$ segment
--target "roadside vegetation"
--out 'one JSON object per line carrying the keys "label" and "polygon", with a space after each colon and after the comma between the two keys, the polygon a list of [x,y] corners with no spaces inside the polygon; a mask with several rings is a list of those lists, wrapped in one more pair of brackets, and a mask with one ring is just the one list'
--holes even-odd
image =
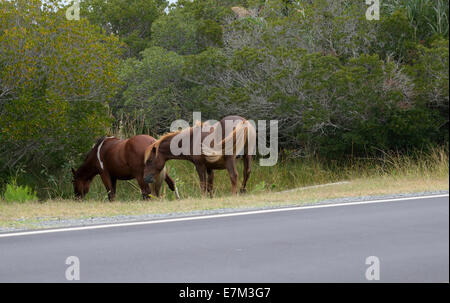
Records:
{"label": "roadside vegetation", "polygon": [[[165,0],[85,0],[81,2],[81,20],[68,21],[65,14],[67,7],[57,0],[0,0],[0,226],[21,225],[38,219],[181,211],[227,207],[241,207],[305,202],[347,195],[353,196],[448,189],[449,117],[449,0],[383,0],[379,21],[366,21],[366,1],[300,0],[180,0],[170,7]],[[159,137],[169,130],[171,122],[180,118],[192,122],[192,111],[201,111],[203,119],[219,119],[230,114],[238,114],[253,120],[279,120],[279,163],[273,167],[260,167],[256,158],[253,163],[248,195],[229,198],[229,181],[226,172],[217,172],[215,181],[216,199],[201,198],[197,175],[191,163],[170,161],[168,166],[183,199],[176,202],[172,193],[166,189],[162,201],[141,202],[136,181],[118,182],[117,203],[107,203],[105,190],[99,178],[95,179],[86,202],[73,201],[71,169],[79,166],[97,138],[108,135],[124,138],[141,133]],[[344,181],[351,182],[334,186],[281,193],[295,188]]]}
{"label": "roadside vegetation", "polygon": [[449,190],[449,165],[447,148],[435,148],[426,153],[418,152],[413,156],[404,156],[397,154],[387,154],[381,159],[355,159],[346,165],[325,163],[312,159],[283,161],[271,169],[255,166],[249,185],[248,194],[230,198],[228,177],[225,172],[217,172],[216,195],[213,199],[201,197],[197,177],[188,163],[180,161],[170,162],[171,172],[177,182],[182,199],[176,201],[171,191],[165,186],[163,198],[149,201],[142,201],[136,185],[125,182],[118,182],[118,202],[109,203],[102,182],[97,178],[87,200],[82,202],[69,199],[59,198],[43,201],[33,200],[21,203],[17,202],[11,203],[0,202],[0,226],[4,228],[42,228],[37,222],[71,219],[84,219],[124,215],[161,214],[232,208],[267,207],[308,204],[327,199],[436,191]]}

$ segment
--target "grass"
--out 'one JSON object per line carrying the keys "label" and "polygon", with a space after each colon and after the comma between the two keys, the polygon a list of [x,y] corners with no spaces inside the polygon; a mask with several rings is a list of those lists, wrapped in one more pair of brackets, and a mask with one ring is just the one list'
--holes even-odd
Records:
{"label": "grass", "polygon": [[38,200],[36,195],[34,191],[28,186],[18,186],[16,181],[17,180],[13,179],[6,185],[6,189],[5,192],[3,196],[3,200],[6,202],[17,202],[22,203],[27,201],[31,201]]}
{"label": "grass", "polygon": [[387,12],[392,13],[399,8],[403,8],[405,11],[409,20],[420,40],[431,34],[435,34],[447,37],[449,29],[449,18],[448,0],[410,0],[406,1],[400,0],[385,1],[383,5]]}
{"label": "grass", "polygon": [[[124,215],[157,214],[226,208],[238,208],[276,206],[311,203],[317,201],[336,198],[443,190],[449,190],[449,180],[448,152],[446,148],[436,148],[427,153],[418,153],[408,157],[397,154],[387,154],[379,159],[355,159],[345,165],[334,163],[326,163],[313,159],[284,161],[273,167],[260,167],[253,164],[253,172],[250,179],[248,194],[235,197],[230,197],[230,183],[225,171],[216,173],[216,197],[212,199],[203,198],[200,193],[197,176],[193,167],[190,163],[182,161],[173,161],[169,163],[171,176],[176,180],[183,199],[179,201],[175,200],[172,193],[165,187],[164,198],[147,202],[141,201],[139,192],[127,182],[120,183],[118,189],[118,201],[113,203],[106,202],[106,193],[100,181],[96,180],[88,200],[84,202],[62,199],[36,202],[14,203],[0,203],[0,227],[19,228],[36,228],[39,221]],[[348,181],[346,183],[313,188],[285,191],[310,185],[325,184],[339,181]]]}

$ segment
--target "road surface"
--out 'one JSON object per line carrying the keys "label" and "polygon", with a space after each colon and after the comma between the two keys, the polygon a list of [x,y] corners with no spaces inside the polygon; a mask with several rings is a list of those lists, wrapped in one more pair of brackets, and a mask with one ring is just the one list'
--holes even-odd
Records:
{"label": "road surface", "polygon": [[0,234],[0,282],[67,282],[66,270],[75,263],[65,264],[68,256],[76,256],[80,263],[80,282],[367,282],[366,273],[374,263],[366,264],[366,258],[373,256],[379,260],[379,282],[449,282],[449,197],[445,196],[358,204],[291,209],[287,210],[182,220],[153,224],[122,225],[31,234]]}

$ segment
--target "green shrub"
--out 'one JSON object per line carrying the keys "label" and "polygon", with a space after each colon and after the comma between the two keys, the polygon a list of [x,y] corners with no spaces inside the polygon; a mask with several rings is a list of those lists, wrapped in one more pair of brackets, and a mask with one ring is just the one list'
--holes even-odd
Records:
{"label": "green shrub", "polygon": [[24,165],[34,175],[38,174],[42,164],[55,174],[68,160],[81,158],[92,144],[96,137],[104,136],[111,123],[108,106],[120,85],[116,73],[120,58],[122,46],[117,37],[105,34],[84,19],[76,22],[67,20],[64,9],[55,10],[52,5],[57,1],[29,1],[16,0],[12,1],[0,1],[0,164],[1,176]]}
{"label": "green shrub", "polygon": [[6,189],[3,197],[4,201],[9,202],[18,202],[22,203],[28,201],[36,201],[37,199],[36,193],[28,186],[23,186],[17,185],[17,184],[16,180],[12,180],[6,185]]}

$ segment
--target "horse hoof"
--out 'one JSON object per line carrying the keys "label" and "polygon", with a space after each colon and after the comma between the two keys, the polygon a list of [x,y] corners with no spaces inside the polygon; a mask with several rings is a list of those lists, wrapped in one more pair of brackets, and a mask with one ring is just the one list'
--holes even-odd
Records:
{"label": "horse hoof", "polygon": [[247,190],[245,189],[240,189],[240,193],[242,194],[246,194],[247,192]]}

